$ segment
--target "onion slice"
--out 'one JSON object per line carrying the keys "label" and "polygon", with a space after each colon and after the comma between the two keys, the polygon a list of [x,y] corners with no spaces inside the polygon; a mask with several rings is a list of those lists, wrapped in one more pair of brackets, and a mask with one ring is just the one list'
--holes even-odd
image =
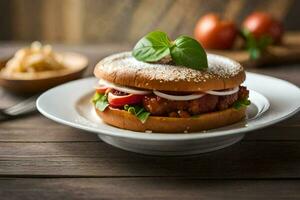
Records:
{"label": "onion slice", "polygon": [[169,99],[167,100],[183,101],[192,100],[200,98],[204,96],[206,94],[199,94],[183,95],[179,96],[175,95],[171,95],[167,94],[154,90],[153,93],[158,96],[162,98]]}
{"label": "onion slice", "polygon": [[214,95],[221,96],[229,95],[237,93],[239,91],[239,87],[235,87],[235,88],[227,90],[221,91],[212,91],[214,90],[206,91],[207,95],[208,94]]}
{"label": "onion slice", "polygon": [[144,95],[152,93],[152,91],[142,90],[135,89],[123,86],[118,85],[104,80],[102,79],[99,80],[99,85],[104,85],[110,88],[112,88],[119,91],[130,94]]}

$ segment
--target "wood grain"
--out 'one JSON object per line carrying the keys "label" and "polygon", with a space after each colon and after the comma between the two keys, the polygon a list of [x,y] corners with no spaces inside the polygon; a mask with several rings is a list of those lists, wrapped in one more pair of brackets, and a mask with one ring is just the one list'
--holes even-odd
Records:
{"label": "wood grain", "polygon": [[[99,141],[98,137],[94,134],[83,131],[66,126],[52,121],[48,119],[37,113],[33,116],[29,116],[11,121],[0,122],[0,142],[67,142],[71,141],[75,142],[94,141]],[[270,127],[255,131],[247,134],[244,140],[275,141],[293,141],[300,140],[300,135],[299,131],[300,125],[300,114],[298,114],[290,119]],[[43,127],[43,132],[41,133],[40,127]],[[289,131],[286,133],[287,128]],[[37,123],[40,126],[36,126]]]}
{"label": "wood grain", "polygon": [[[228,148],[214,152],[194,156],[178,157],[162,157],[146,156],[120,150],[104,143],[98,139],[96,135],[56,123],[37,114],[11,121],[0,122],[0,199],[128,199],[195,199],[199,198],[206,199],[299,199],[300,175],[300,113],[285,121],[270,127],[248,133],[243,141]],[[109,44],[107,45],[54,45],[55,49],[63,51],[75,51],[88,56],[91,64],[86,73],[86,77],[92,75],[93,66],[102,58],[112,53],[130,49],[132,45]],[[265,74],[285,79],[300,86],[300,68],[297,64],[263,68],[248,69],[251,71]],[[0,107],[6,107],[25,98],[8,93],[0,88]],[[25,44],[15,43],[0,44],[0,52],[1,56],[9,55]]]}
{"label": "wood grain", "polygon": [[41,177],[115,177],[123,176],[128,177],[137,177],[152,176],[167,177],[171,176],[182,177],[195,177],[205,179],[267,179],[290,178],[300,178],[300,156],[299,141],[281,141],[277,142],[256,140],[258,141],[244,141],[223,150],[194,156],[178,157],[159,157],[145,156],[124,151],[110,146],[101,142],[79,142],[53,143],[15,143],[11,142],[7,143],[2,142],[0,148],[0,176],[15,177],[30,177],[34,176]]}
{"label": "wood grain", "polygon": [[12,29],[12,34],[11,32],[12,38],[18,38],[18,40],[35,40],[40,38],[41,32],[41,21],[36,19],[40,19],[41,18],[35,16],[41,16],[41,5],[42,7],[41,1],[33,0],[12,0],[11,2],[10,0],[11,6],[11,12],[13,13],[10,19],[11,19]]}
{"label": "wood grain", "polygon": [[124,200],[147,199],[154,199],[158,200],[165,199],[175,200],[178,199],[182,200],[203,199],[215,200],[226,199],[260,200],[269,199],[275,200],[286,199],[299,199],[300,181],[296,180],[258,181],[251,181],[247,180],[235,181],[230,180],[226,181],[218,181],[220,180],[211,181],[194,179],[178,178],[91,178],[71,179],[66,178],[62,179],[0,179],[0,194],[3,199],[8,199],[12,200],[19,199],[62,199],[66,200],[70,199],[74,200],[81,199],[113,199]]}
{"label": "wood grain", "polygon": [[0,32],[0,39],[3,40],[10,40],[12,37],[12,22],[8,20],[7,19],[12,17],[12,13],[8,11],[11,11],[12,9],[11,8],[12,6],[10,1],[4,0],[0,1],[0,23],[1,27],[5,27],[6,28],[2,28]]}
{"label": "wood grain", "polygon": [[[44,117],[40,114],[36,113],[36,114],[22,118],[11,121],[0,122],[0,142],[65,142],[74,141],[78,142],[91,141],[99,141],[98,137],[94,134],[86,132],[56,123]],[[41,132],[41,127],[43,127],[43,132]],[[36,126],[37,123],[40,126]]]}
{"label": "wood grain", "polygon": [[231,58],[240,62],[243,66],[247,68],[262,67],[273,65],[291,64],[300,62],[300,32],[286,32],[283,38],[283,41],[281,45],[272,45],[267,48],[263,53],[261,57],[255,60],[250,59],[250,55],[247,51],[242,49],[224,50],[211,50],[210,52],[222,55]]}
{"label": "wood grain", "polygon": [[[132,43],[138,40],[141,36],[150,31],[156,29],[160,29],[169,33],[173,38],[181,34],[193,35],[194,26],[199,17],[206,13],[211,12],[218,13],[230,19],[234,19],[239,25],[246,15],[255,10],[264,10],[269,12],[278,18],[286,22],[288,29],[299,30],[299,12],[300,4],[293,0],[268,0],[264,1],[254,0],[213,0],[209,1],[201,0],[122,0],[87,0],[83,1],[79,0],[4,0],[5,4],[4,15],[11,15],[11,17],[5,17],[1,20],[6,32],[2,39],[6,39],[9,34],[13,40],[40,40],[79,43],[86,42],[90,43],[99,42],[128,42]],[[291,19],[293,20],[284,20],[292,16],[298,16]]]}

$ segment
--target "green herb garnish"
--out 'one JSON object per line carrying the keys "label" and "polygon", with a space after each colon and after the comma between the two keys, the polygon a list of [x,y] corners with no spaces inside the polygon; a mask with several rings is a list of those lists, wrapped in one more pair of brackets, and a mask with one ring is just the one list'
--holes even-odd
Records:
{"label": "green herb garnish", "polygon": [[148,34],[139,41],[134,48],[133,52],[132,52],[134,57],[138,60],[148,62],[153,62],[158,61],[164,57],[168,55],[170,55],[170,49],[172,46],[172,44],[166,33],[159,31],[155,31]]}
{"label": "green herb garnish", "polygon": [[101,98],[101,95],[98,93],[96,91],[92,99],[92,102],[95,103]]}
{"label": "green herb garnish", "polygon": [[242,35],[246,41],[246,48],[249,53],[250,57],[250,59],[255,60],[259,59],[264,51],[266,50],[269,45],[273,42],[271,37],[266,35],[263,36],[257,39],[253,35],[249,30],[245,29],[244,28],[241,32]]}
{"label": "green herb garnish", "polygon": [[93,103],[94,103],[96,108],[100,111],[101,111],[101,112],[105,110],[109,105],[107,98],[107,95],[103,94],[100,94],[96,92],[92,99]]}
{"label": "green herb garnish", "polygon": [[133,50],[132,54],[137,60],[147,62],[154,62],[158,61],[167,56],[171,56],[173,62],[177,65],[183,66],[195,69],[200,70],[204,69],[208,67],[207,61],[207,57],[206,53],[201,45],[194,39],[187,36],[182,36],[178,37],[175,41],[171,41],[166,33],[159,31],[154,31],[149,33],[144,37],[138,41]]}
{"label": "green herb garnish", "polygon": [[143,123],[145,123],[145,122],[148,118],[150,114],[150,113],[146,111],[143,107],[136,105],[133,106],[129,105],[124,105],[124,110],[125,110],[134,115]]}
{"label": "green herb garnish", "polygon": [[241,99],[237,100],[233,105],[233,108],[238,109],[242,108],[243,107],[249,106],[251,103],[252,102],[248,99]]}

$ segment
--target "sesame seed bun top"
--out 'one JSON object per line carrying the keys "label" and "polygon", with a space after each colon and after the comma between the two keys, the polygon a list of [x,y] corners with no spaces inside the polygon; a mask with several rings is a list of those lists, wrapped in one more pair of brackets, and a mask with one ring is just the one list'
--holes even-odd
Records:
{"label": "sesame seed bun top", "polygon": [[208,68],[200,71],[185,67],[163,64],[146,63],[136,60],[131,54],[131,52],[123,52],[109,56],[100,61],[96,66],[94,70],[94,74],[98,78],[121,85],[126,86],[152,90],[170,91],[193,92],[197,92],[211,90],[221,90],[235,87],[241,84],[245,79],[245,73],[243,67],[237,62],[225,57],[213,54],[208,54]]}

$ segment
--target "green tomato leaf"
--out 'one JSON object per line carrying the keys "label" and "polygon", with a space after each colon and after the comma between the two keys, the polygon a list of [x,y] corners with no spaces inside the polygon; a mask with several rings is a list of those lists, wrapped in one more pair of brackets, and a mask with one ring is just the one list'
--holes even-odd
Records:
{"label": "green tomato leaf", "polygon": [[206,53],[203,48],[195,39],[185,36],[179,36],[175,41],[175,45],[171,47],[171,56],[173,61],[178,65],[184,66],[198,70],[204,69],[208,67],[207,57]]}
{"label": "green tomato leaf", "polygon": [[241,99],[237,100],[233,105],[233,108],[238,109],[242,108],[243,107],[249,106],[251,103],[252,102],[248,99]]}
{"label": "green tomato leaf", "polygon": [[268,46],[272,44],[273,42],[272,38],[269,36],[263,36],[259,38],[257,42],[258,49],[259,48],[263,50],[265,50]]}
{"label": "green tomato leaf", "polygon": [[[95,103],[95,107],[100,111],[103,112],[109,105],[107,98],[107,95],[101,94],[96,93],[99,95],[99,96],[95,102],[93,103]],[[95,94],[94,98],[96,96]]]}
{"label": "green tomato leaf", "polygon": [[272,42],[273,42],[271,37],[267,35],[265,35],[257,39],[256,39],[250,31],[246,29],[243,29],[241,32],[246,42],[246,49],[248,50],[250,57],[250,59],[255,60],[259,59],[268,46],[272,44]]}
{"label": "green tomato leaf", "polygon": [[248,51],[250,55],[250,59],[255,60],[260,58],[261,54],[261,50],[259,48],[253,47],[251,48],[249,48]]}
{"label": "green tomato leaf", "polygon": [[132,106],[126,105],[124,106],[124,110],[125,110],[134,115],[143,123],[145,123],[148,118],[150,114],[150,113],[146,111],[143,107],[136,105]]}
{"label": "green tomato leaf", "polygon": [[166,56],[170,54],[170,49],[168,48],[172,46],[171,42],[166,33],[159,31],[154,31],[152,32],[151,32],[141,39],[138,42],[135,46],[132,52],[132,55],[138,60],[148,62],[153,62],[158,61]]}

